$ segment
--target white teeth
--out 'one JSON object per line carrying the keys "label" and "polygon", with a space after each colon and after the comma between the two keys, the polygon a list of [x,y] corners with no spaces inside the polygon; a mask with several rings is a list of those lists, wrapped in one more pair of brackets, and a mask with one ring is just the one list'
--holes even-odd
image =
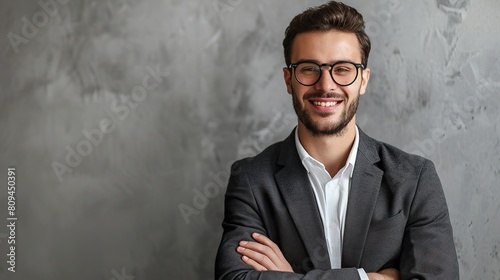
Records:
{"label": "white teeth", "polygon": [[336,106],[335,105],[339,102],[318,102],[316,101],[312,103],[317,106],[328,107]]}

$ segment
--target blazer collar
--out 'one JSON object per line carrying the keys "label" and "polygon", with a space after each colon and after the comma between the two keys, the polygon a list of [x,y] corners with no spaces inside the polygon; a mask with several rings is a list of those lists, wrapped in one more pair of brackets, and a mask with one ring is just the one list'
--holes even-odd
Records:
{"label": "blazer collar", "polygon": [[361,259],[369,226],[372,218],[382,179],[384,172],[375,164],[381,160],[378,153],[378,142],[368,136],[359,128],[360,139],[356,164],[353,172],[348,201],[345,224],[342,257],[342,267],[360,267]]}
{"label": "blazer collar", "polygon": [[289,212],[305,247],[314,268],[323,270],[330,269],[330,259],[328,253],[322,222],[316,200],[307,173],[300,160],[295,144],[294,130],[290,135],[283,143],[277,163],[284,167],[275,174],[275,180]]}

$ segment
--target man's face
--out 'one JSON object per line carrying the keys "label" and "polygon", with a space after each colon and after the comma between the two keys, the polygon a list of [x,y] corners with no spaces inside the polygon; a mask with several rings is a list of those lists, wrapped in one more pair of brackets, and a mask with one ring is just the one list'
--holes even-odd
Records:
{"label": "man's face", "polygon": [[[304,86],[297,81],[294,76],[294,69],[284,68],[284,76],[288,93],[292,95],[294,108],[298,116],[299,122],[299,127],[304,126],[313,136],[332,135],[342,135],[348,125],[354,125],[356,112],[360,95],[364,94],[369,78],[370,70],[359,68],[356,80],[348,86],[340,86],[333,81],[329,71],[330,67],[323,66],[320,80],[312,86]],[[291,63],[297,63],[303,61],[311,61],[321,64],[326,63],[331,64],[341,61],[349,61],[357,64],[361,62],[361,53],[356,34],[336,31],[299,33],[294,39],[291,56]]]}

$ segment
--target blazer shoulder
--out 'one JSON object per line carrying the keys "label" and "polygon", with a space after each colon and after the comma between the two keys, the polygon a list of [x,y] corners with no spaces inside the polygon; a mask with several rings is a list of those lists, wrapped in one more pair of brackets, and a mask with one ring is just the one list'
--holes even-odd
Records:
{"label": "blazer shoulder", "polygon": [[[417,174],[421,172],[423,168],[427,166],[434,168],[434,164],[430,160],[420,156],[406,152],[390,144],[377,140],[365,135],[365,143],[364,147],[365,149],[364,153],[366,153],[367,147],[371,147],[371,150],[376,151],[375,157],[378,157],[379,161],[378,163],[379,167],[385,170],[399,171],[408,174],[408,173]],[[364,152],[361,148],[360,152]]]}
{"label": "blazer shoulder", "polygon": [[286,139],[275,143],[269,146],[258,154],[254,156],[241,159],[234,162],[231,169],[234,171],[237,170],[243,170],[248,173],[255,173],[266,174],[273,173],[277,167],[277,162],[281,152],[289,139]]}

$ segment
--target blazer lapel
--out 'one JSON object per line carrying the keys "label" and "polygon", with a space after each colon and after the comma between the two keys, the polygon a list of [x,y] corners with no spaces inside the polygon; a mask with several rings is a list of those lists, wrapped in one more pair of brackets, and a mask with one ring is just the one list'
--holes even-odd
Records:
{"label": "blazer lapel", "polygon": [[284,167],[275,174],[275,178],[279,189],[296,227],[302,239],[314,267],[318,269],[330,269],[330,261],[319,211],[315,197],[306,171],[301,162],[296,149],[295,142],[295,129],[290,136],[285,140],[284,145],[277,163]]}
{"label": "blazer lapel", "polygon": [[372,139],[367,136],[359,129],[360,139],[357,157],[352,177],[348,201],[345,224],[343,245],[342,258],[342,267],[359,267],[369,226],[371,221],[374,209],[383,175],[383,171],[373,164],[380,160]]}

